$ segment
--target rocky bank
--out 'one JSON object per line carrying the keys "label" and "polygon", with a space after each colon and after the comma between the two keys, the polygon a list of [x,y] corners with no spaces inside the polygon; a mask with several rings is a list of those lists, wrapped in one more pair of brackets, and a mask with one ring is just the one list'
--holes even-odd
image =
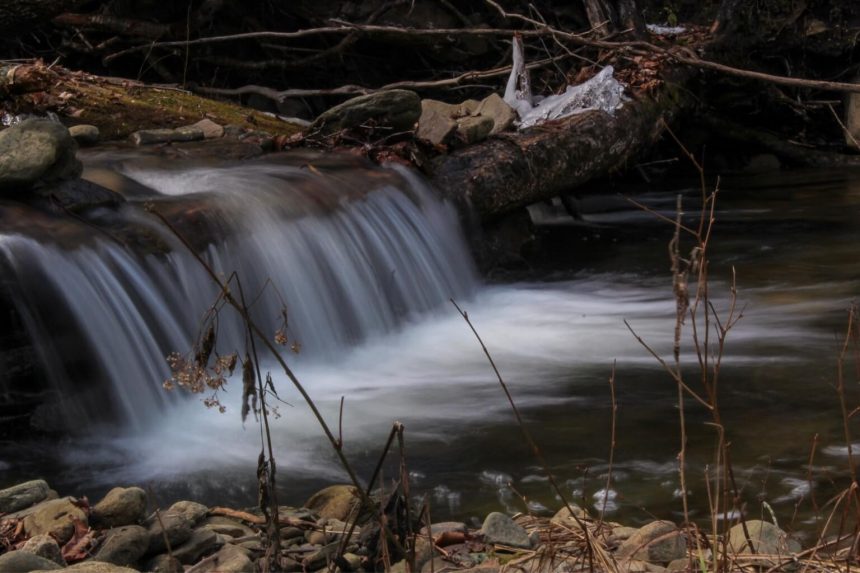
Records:
{"label": "rocky bank", "polygon": [[[166,508],[155,507],[143,489],[135,486],[114,488],[93,505],[86,498],[62,497],[43,480],[33,480],[0,490],[0,573],[58,570],[100,573],[130,573],[137,570],[158,573],[238,573],[263,571],[267,561],[280,571],[408,571],[531,572],[618,571],[632,572],[697,571],[711,562],[713,550],[730,557],[733,567],[760,565],[775,571],[801,562],[801,546],[775,525],[753,519],[734,526],[724,539],[714,539],[694,528],[683,528],[669,521],[655,521],[637,529],[598,519],[576,506],[562,508],[552,518],[494,512],[486,516],[479,530],[458,522],[424,523],[417,521],[422,512],[414,512],[406,525],[386,520],[392,533],[389,544],[380,542],[380,526],[362,506],[353,486],[333,485],[311,496],[302,508],[279,506],[278,523],[279,552],[273,555],[273,528],[258,508],[238,509],[205,506],[193,501],[180,501]],[[398,545],[408,550],[402,558],[396,558]],[[392,507],[390,498],[381,507]]]}

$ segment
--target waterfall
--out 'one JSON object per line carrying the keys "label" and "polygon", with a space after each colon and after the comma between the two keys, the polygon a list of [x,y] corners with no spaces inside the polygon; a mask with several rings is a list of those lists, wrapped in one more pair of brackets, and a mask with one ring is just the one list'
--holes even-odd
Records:
{"label": "waterfall", "polygon": [[[150,190],[141,194],[139,188],[122,209],[108,214],[101,212],[89,221],[63,221],[85,239],[76,242],[19,230],[0,235],[0,259],[6,268],[6,282],[14,285],[12,298],[34,347],[40,349],[43,370],[51,388],[62,398],[56,407],[63,426],[90,427],[111,419],[131,429],[142,429],[175,398],[161,387],[169,374],[165,358],[171,352],[189,352],[202,318],[216,300],[217,288],[204,268],[172,233],[141,207],[148,201],[167,217],[219,275],[226,278],[235,272],[241,282],[255,321],[273,336],[287,315],[290,337],[302,346],[297,360],[329,360],[361,341],[388,333],[438,308],[450,298],[466,298],[475,290],[476,276],[455,212],[416,176],[404,169],[332,164],[320,168],[273,161],[216,166],[164,167],[128,160],[113,164],[116,171]],[[140,249],[95,230],[105,218],[113,218],[110,229],[127,225],[151,230],[168,249]],[[218,351],[245,351],[246,330],[229,308],[218,316]]]}

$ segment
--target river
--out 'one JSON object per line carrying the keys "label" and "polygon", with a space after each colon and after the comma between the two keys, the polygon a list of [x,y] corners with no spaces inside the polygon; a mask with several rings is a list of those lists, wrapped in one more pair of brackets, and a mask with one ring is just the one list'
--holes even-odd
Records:
{"label": "river", "polygon": [[[492,281],[478,278],[457,215],[416,177],[402,170],[364,174],[351,162],[344,168],[305,158],[240,166],[198,165],[177,170],[130,158],[92,155],[88,172],[103,183],[105,170],[119,172],[130,199],[122,218],[156,229],[173,252],[142,255],[76,228],[73,241],[50,238],[50,228],[6,230],[0,248],[20,284],[54,284],[49,294],[19,295],[20,304],[33,305],[29,331],[45,345],[46,377],[66,390],[83,386],[92,375],[104,379],[98,399],[71,400],[59,409],[83,432],[59,438],[5,441],[0,450],[3,483],[41,476],[63,494],[97,496],[113,484],[141,484],[163,505],[183,497],[223,505],[254,506],[259,425],[240,421],[241,380],[236,376],[220,396],[226,413],[162,389],[168,351],[185,351],[216,291],[192,257],[141,208],[144,200],[177,212],[212,209],[208,222],[226,237],[203,248],[204,257],[226,277],[236,270],[250,293],[262,293],[252,310],[274,333],[285,305],[298,354],[286,350],[287,359],[333,428],[342,427],[343,449],[364,477],[370,475],[393,422],[403,422],[413,492],[428,496],[433,518],[473,519],[493,510],[548,512],[561,504],[525,441],[480,345],[448,299],[456,299],[480,333],[566,496],[593,511],[602,509],[611,445],[610,375],[614,364],[617,418],[607,517],[636,524],[658,517],[682,520],[677,457],[680,445],[676,385],[628,330],[625,321],[659,354],[670,359],[675,310],[667,250],[672,227],[613,193],[580,196],[584,219],[576,223],[550,207],[535,210],[545,256],[529,270]],[[726,178],[721,182],[711,249],[711,289],[716,313],[726,313],[733,268],[743,317],[729,334],[721,371],[720,400],[735,473],[747,516],[775,514],[782,526],[811,531],[820,515],[816,510],[847,482],[847,457],[835,381],[836,364],[851,301],[860,291],[860,173],[816,170]],[[300,505],[311,492],[346,478],[305,404],[273,360],[263,359],[279,393],[273,429],[281,502]],[[704,409],[687,400],[688,487],[693,519],[708,516],[704,472],[713,459],[715,432]],[[671,219],[678,193],[693,218],[701,191],[682,181],[647,188],[636,199]],[[219,324],[219,350],[226,352],[243,346],[242,324],[226,317]],[[689,382],[696,389],[695,357],[687,328],[681,353]],[[60,338],[86,338],[87,356],[63,356]],[[859,403],[854,365],[848,368],[849,410]],[[55,332],[47,315],[56,311],[73,334]],[[387,485],[397,476],[395,455],[382,473]],[[108,408],[104,420],[94,420],[93,409]],[[807,463],[816,436],[814,463]]]}

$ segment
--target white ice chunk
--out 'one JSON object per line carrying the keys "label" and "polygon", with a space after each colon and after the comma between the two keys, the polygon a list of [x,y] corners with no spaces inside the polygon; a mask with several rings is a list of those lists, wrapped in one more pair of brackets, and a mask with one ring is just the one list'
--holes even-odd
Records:
{"label": "white ice chunk", "polygon": [[614,70],[612,66],[607,66],[592,78],[578,85],[568,85],[564,93],[546,97],[532,96],[529,78],[525,63],[521,36],[515,36],[513,42],[513,63],[503,100],[516,110],[520,118],[519,128],[522,129],[543,123],[548,120],[558,119],[591,110],[600,110],[612,115],[627,99],[623,94],[623,87],[613,76]]}
{"label": "white ice chunk", "polygon": [[685,32],[686,28],[679,26],[665,26],[654,24],[647,24],[646,29],[651,33],[657,35],[677,35]]}

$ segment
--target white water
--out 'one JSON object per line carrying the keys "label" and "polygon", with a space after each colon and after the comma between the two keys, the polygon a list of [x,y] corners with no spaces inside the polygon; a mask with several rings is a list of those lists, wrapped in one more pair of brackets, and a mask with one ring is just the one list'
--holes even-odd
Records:
{"label": "white water", "polygon": [[[373,458],[395,419],[406,423],[408,441],[428,457],[434,498],[455,514],[461,499],[471,497],[480,475],[508,476],[552,506],[539,470],[529,466],[507,403],[478,343],[448,300],[453,297],[469,314],[534,429],[570,427],[544,443],[564,477],[580,475],[571,465],[585,459],[599,476],[608,450],[607,378],[613,361],[617,361],[620,435],[633,437],[616,461],[617,504],[635,498],[635,486],[651,478],[669,499],[676,490],[673,385],[625,327],[625,320],[662,355],[669,356],[674,316],[662,242],[624,247],[657,254],[655,266],[644,273],[637,253],[606,263],[610,272],[587,270],[564,282],[486,286],[477,280],[454,212],[406,172],[386,179],[354,172],[327,178],[296,167],[265,165],[164,170],[126,166],[125,174],[161,193],[161,205],[180,204],[190,212],[205,207],[209,221],[224,232],[224,240],[209,246],[203,254],[223,275],[237,270],[248,293],[264,292],[254,304],[255,317],[274,333],[284,297],[292,333],[302,344],[302,352],[288,359],[333,428],[337,428],[340,397],[345,397],[343,432],[346,453],[353,459]],[[138,255],[99,235],[75,246],[20,234],[2,236],[0,254],[23,280],[39,286],[32,298],[55,293],[27,322],[44,341],[45,353],[71,335],[50,329],[52,313],[60,308],[81,326],[76,331],[106,383],[108,404],[125,422],[120,430],[64,443],[50,454],[67,475],[66,483],[115,485],[122,482],[203,484],[220,495],[227,482],[245,483],[253,500],[253,469],[261,442],[257,424],[240,425],[238,379],[227,390],[225,415],[205,408],[197,397],[178,399],[161,389],[167,352],[188,349],[199,320],[216,293],[209,279],[179,245],[168,255]],[[811,353],[829,357],[834,336],[811,323],[844,304],[843,297],[857,285],[839,276],[816,276],[811,283],[769,271],[759,284],[740,288],[744,318],[731,335],[723,380],[749,429],[734,442],[740,463],[759,464],[760,449],[786,452],[791,465],[807,429],[777,407],[786,398],[803,404],[829,391],[809,365]],[[277,461],[288,478],[342,481],[343,475],[305,404],[272,362],[267,361],[281,397],[295,406],[279,405],[281,418],[273,422]],[[743,277],[773,260],[773,241],[782,235],[763,233],[727,255]],[[244,348],[241,324],[226,318],[219,326],[221,351]],[[94,428],[105,403],[86,401],[69,411]],[[62,372],[67,356],[53,360],[54,383],[67,390],[89,382]],[[760,437],[778,423],[786,443],[759,445]],[[714,306],[724,314],[726,285],[713,280]],[[132,222],[153,221],[133,206],[121,214]],[[494,480],[500,504],[514,508],[517,502]],[[573,480],[570,489],[592,495],[600,488]],[[692,432],[711,444],[710,430],[693,422]],[[806,251],[776,243],[776,249],[798,258]],[[694,363],[688,343],[684,348],[684,362]],[[782,500],[795,485],[784,479]]]}

